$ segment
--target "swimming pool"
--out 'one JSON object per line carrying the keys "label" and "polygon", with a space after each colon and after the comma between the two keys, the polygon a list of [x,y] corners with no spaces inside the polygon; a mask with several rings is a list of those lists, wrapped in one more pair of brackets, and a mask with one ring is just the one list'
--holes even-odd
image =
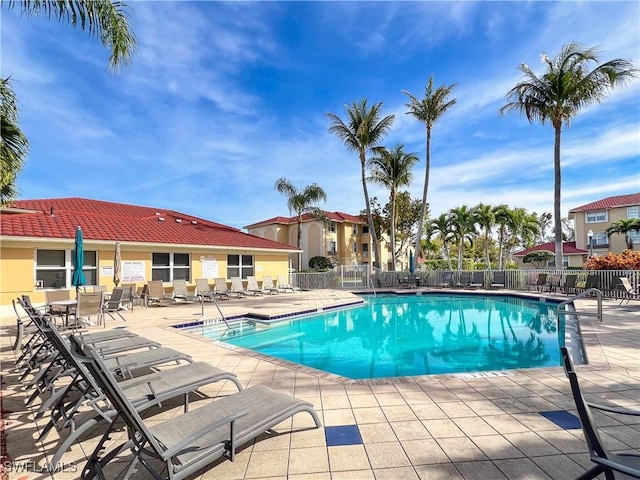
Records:
{"label": "swimming pool", "polygon": [[560,366],[559,347],[565,344],[565,316],[556,317],[556,304],[533,299],[508,296],[426,294],[422,295],[366,295],[366,303],[356,307],[272,322],[248,319],[232,323],[230,329],[220,323],[187,328],[186,331],[310,367],[353,379],[371,379],[389,377],[495,371],[553,366]]}

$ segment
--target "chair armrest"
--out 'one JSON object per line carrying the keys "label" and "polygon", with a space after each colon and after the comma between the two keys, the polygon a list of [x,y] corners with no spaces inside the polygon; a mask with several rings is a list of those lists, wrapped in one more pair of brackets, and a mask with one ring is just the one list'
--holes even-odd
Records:
{"label": "chair armrest", "polygon": [[613,406],[598,404],[590,402],[586,402],[588,406],[595,409],[612,413],[625,415],[640,416],[640,411],[636,410],[627,409],[623,407]]}
{"label": "chair armrest", "polygon": [[159,374],[150,374],[153,376],[145,376],[145,378],[135,378],[130,380],[126,380],[123,382],[119,382],[121,388],[125,391],[129,388],[143,384],[152,382],[156,380],[159,380],[163,377]]}
{"label": "chair armrest", "polygon": [[[591,459],[594,463],[602,465],[611,469],[615,471],[620,472],[631,477],[636,478],[640,478],[640,470],[637,469],[630,466],[626,465],[603,458],[594,456],[591,456]],[[620,455],[624,457],[624,454]]]}
{"label": "chair armrest", "polygon": [[213,422],[208,424],[197,430],[172,447],[162,453],[162,457],[165,461],[177,453],[196,439],[217,428],[227,423],[228,423],[232,426],[236,419],[247,414],[245,413],[247,412],[241,411],[221,418]]}

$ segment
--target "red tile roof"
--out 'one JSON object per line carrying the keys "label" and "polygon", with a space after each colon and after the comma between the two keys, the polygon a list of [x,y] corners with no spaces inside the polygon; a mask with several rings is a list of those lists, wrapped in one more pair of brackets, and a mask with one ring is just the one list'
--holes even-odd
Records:
{"label": "red tile roof", "polygon": [[584,205],[571,209],[569,213],[584,211],[606,210],[617,207],[622,207],[640,205],[640,192],[631,194],[609,197]]}
{"label": "red tile roof", "polygon": [[[358,216],[342,212],[325,212],[325,216],[330,220],[335,222],[342,223],[346,222],[360,224],[367,224],[366,220],[363,220]],[[278,216],[272,218],[260,221],[244,227],[245,228],[253,228],[266,225],[277,224],[296,224],[298,220],[297,216],[290,217]],[[304,222],[317,220],[317,217],[307,214],[303,214],[302,221]]]}
{"label": "red tile roof", "polygon": [[[513,254],[516,256],[524,256],[534,251],[541,251],[546,250],[551,252],[555,252],[555,242],[548,242],[521,251]],[[563,242],[563,254],[569,255],[576,254],[588,254],[588,252],[584,250],[576,248],[576,241],[570,242]]]}
{"label": "red tile roof", "polygon": [[[0,237],[20,237],[66,239],[74,239],[76,226],[81,226],[85,240],[97,240],[141,243],[172,244],[280,250],[295,250],[291,246],[247,234],[236,228],[171,210],[101,201],[81,198],[60,198],[56,199],[22,200],[14,201],[10,208],[1,212]],[[11,208],[22,209],[13,212]]]}

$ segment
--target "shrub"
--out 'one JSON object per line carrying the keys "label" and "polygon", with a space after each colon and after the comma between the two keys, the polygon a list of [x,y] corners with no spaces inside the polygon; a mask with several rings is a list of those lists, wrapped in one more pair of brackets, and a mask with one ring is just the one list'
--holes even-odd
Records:
{"label": "shrub", "polygon": [[588,259],[584,262],[584,268],[590,270],[640,270],[640,251],[626,250],[619,254],[614,254],[610,252],[603,256],[595,256]]}
{"label": "shrub", "polygon": [[331,269],[332,265],[331,261],[327,257],[321,256],[314,256],[309,261],[309,267],[316,270],[322,270]]}

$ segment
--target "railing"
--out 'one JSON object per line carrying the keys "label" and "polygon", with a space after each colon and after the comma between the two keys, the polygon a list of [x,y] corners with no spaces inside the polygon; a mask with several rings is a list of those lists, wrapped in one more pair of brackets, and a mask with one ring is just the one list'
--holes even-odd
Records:
{"label": "railing", "polygon": [[[603,320],[602,298],[603,296],[602,292],[598,289],[594,288],[590,288],[578,294],[577,294],[562,302],[557,306],[557,316],[570,313],[581,316],[596,316],[601,324]],[[575,299],[583,298],[594,293],[595,293],[597,300],[597,313],[589,312],[579,312],[576,310],[569,313],[566,309],[566,305],[573,303]]]}
{"label": "railing", "polygon": [[[586,281],[589,274],[598,278],[598,288],[604,297],[621,300],[626,296],[618,278],[627,277],[635,290],[640,284],[640,270],[574,270],[552,269],[520,270],[504,270],[505,284],[504,288],[515,290],[529,290],[533,288],[549,291],[571,294],[586,287]],[[291,284],[304,290],[311,289],[356,289],[367,288],[372,284],[375,288],[399,286],[404,278],[409,277],[409,272],[400,272],[382,271],[367,265],[344,265],[327,272],[307,272],[291,273]],[[417,270],[414,274],[419,286],[442,287],[447,279],[444,275],[451,275],[451,282],[455,286],[463,286],[463,279],[473,277],[474,271],[446,271],[442,270],[424,271]],[[570,291],[564,292],[564,284],[568,275],[577,275],[576,287]],[[484,286],[489,287],[497,271],[483,270]],[[539,274],[547,274],[546,283],[540,286],[536,284]]]}

